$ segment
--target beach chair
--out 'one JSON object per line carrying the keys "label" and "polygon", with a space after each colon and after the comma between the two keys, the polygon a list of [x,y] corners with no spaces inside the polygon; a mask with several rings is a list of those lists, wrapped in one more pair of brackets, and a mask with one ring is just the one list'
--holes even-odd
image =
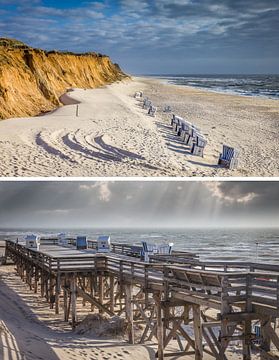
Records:
{"label": "beach chair", "polygon": [[207,141],[201,134],[197,133],[196,134],[196,138],[194,138],[194,141],[191,148],[191,153],[194,155],[202,157],[204,156],[204,149],[207,143]]}
{"label": "beach chair", "polygon": [[68,239],[66,238],[66,234],[64,233],[60,233],[57,235],[58,243],[56,243],[60,246],[67,246],[68,244]]}
{"label": "beach chair", "polygon": [[111,244],[110,240],[110,236],[104,235],[100,236],[99,236],[97,240],[97,252],[107,253],[110,252],[110,248]]}
{"label": "beach chair", "polygon": [[166,244],[158,245],[158,254],[160,254],[171,255],[173,244],[174,243],[168,243],[170,244]]}
{"label": "beach chair", "polygon": [[142,91],[139,91],[135,92],[134,98],[139,99],[141,99],[143,95],[143,92]]}
{"label": "beach chair", "polygon": [[172,111],[171,106],[167,105],[166,107],[165,105],[163,112],[167,113]]}
{"label": "beach chair", "polygon": [[34,249],[39,250],[40,244],[40,237],[38,235],[30,234],[31,235],[26,235],[24,239],[25,241],[26,248],[30,249]]}
{"label": "beach chair", "polygon": [[82,250],[87,249],[87,240],[86,236],[77,236],[76,241],[76,249],[78,250]]}
{"label": "beach chair", "polygon": [[155,117],[155,115],[157,111],[157,107],[153,106],[150,106],[148,111],[148,115]]}
{"label": "beach chair", "polygon": [[142,255],[143,257],[145,262],[149,262],[149,256],[154,254],[158,253],[158,250],[157,245],[153,244],[149,244],[145,241],[142,241]]}
{"label": "beach chair", "polygon": [[238,151],[237,149],[227,146],[228,145],[223,145],[223,150],[219,157],[218,164],[230,169],[234,169],[237,168],[238,164],[239,149]]}
{"label": "beach chair", "polygon": [[149,99],[145,99],[143,102],[143,109],[150,109],[148,108],[152,106],[152,103]]}
{"label": "beach chair", "polygon": [[183,121],[179,127],[177,134],[181,139],[184,143],[185,139],[185,136],[190,134],[190,130],[192,126],[189,122],[185,121]]}
{"label": "beach chair", "polygon": [[173,131],[176,133],[178,132],[179,128],[181,125],[185,120],[183,118],[176,115],[173,115],[172,122]]}

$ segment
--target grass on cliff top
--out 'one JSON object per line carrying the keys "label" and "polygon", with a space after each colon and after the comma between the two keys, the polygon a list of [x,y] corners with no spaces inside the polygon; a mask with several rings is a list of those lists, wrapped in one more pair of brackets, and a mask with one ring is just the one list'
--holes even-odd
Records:
{"label": "grass on cliff top", "polygon": [[20,41],[15,39],[4,38],[0,38],[0,46],[4,46],[14,48],[28,47],[27,45]]}

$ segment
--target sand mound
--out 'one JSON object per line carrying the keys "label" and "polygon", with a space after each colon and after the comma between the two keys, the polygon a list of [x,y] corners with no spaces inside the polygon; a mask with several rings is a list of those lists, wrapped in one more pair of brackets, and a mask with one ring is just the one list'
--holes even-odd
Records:
{"label": "sand mound", "polygon": [[125,319],[121,318],[117,316],[110,317],[105,315],[97,314],[89,314],[80,322],[76,328],[75,332],[78,334],[91,335],[99,337],[122,338],[124,337],[126,329]]}

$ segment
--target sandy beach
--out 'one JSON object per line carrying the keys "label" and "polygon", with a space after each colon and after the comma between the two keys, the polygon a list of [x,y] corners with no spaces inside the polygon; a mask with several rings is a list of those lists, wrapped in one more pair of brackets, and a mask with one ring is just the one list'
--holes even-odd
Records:
{"label": "sandy beach", "polygon": [[[92,90],[76,89],[62,98],[66,105],[46,115],[30,118],[7,119],[0,122],[0,176],[6,177],[19,176],[65,176],[69,177],[84,176],[202,176],[279,176],[278,143],[279,102],[275,100],[239,96],[202,91],[195,88],[167,85],[157,80],[146,78],[135,78]],[[164,105],[170,105],[174,113],[185,118],[199,127],[208,140],[203,158],[191,155],[187,146],[174,135],[170,126],[171,113],[163,113]],[[227,170],[216,165],[223,143],[240,149],[239,167],[235,170]],[[148,116],[133,95],[136,90],[142,90],[159,109],[156,118]],[[76,117],[77,103],[79,108]]]}
{"label": "sandy beach", "polygon": [[[54,310],[49,310],[49,304],[37,294],[30,290],[27,284],[23,283],[19,277],[15,275],[13,266],[0,266],[0,360],[7,360],[80,360],[105,360],[116,359],[123,360],[127,359],[142,360],[155,359],[155,355],[157,348],[155,343],[149,342],[143,345],[129,345],[126,340],[108,339],[101,339],[77,334],[72,331],[70,325],[64,322],[61,315],[55,315]],[[241,359],[240,350],[228,352],[228,359],[236,360]],[[208,360],[213,358],[205,354],[203,359]],[[185,356],[185,360],[194,358],[191,356]],[[82,304],[80,304],[80,312],[82,308]]]}

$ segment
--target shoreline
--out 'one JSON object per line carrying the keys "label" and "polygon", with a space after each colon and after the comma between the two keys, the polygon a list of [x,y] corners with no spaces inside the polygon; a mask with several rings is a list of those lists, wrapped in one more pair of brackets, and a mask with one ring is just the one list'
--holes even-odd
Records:
{"label": "shoreline", "polygon": [[147,76],[133,76],[133,78],[142,78],[142,79],[146,78],[146,80],[150,79],[151,80],[158,80],[161,84],[166,85],[171,85],[182,88],[196,89],[202,91],[218,94],[225,95],[230,95],[243,97],[248,98],[253,98],[266,100],[270,100],[279,101],[279,97],[270,97],[263,95],[247,95],[235,92],[234,91],[216,90],[210,88],[206,88],[198,86],[188,85],[182,85],[173,83],[163,79],[164,78],[154,76],[150,76],[146,75]]}
{"label": "shoreline", "polygon": [[[66,96],[70,98],[70,103],[79,103],[80,116],[76,116],[76,105],[71,104],[56,108],[53,112],[30,118],[17,118],[0,121],[0,143],[4,144],[1,156],[0,177],[22,176],[61,177],[61,176],[78,177],[120,176],[125,177],[137,176],[176,177],[210,177],[279,176],[277,133],[276,128],[279,115],[279,102],[273,100],[229,94],[222,94],[200,90],[194,87],[179,86],[170,84],[165,85],[156,79],[133,77],[133,80],[119,82],[99,88],[86,90],[77,88]],[[171,112],[167,114],[162,111],[165,105],[170,105],[174,113],[197,125],[208,139],[204,158],[193,156],[187,147],[180,142],[170,127]],[[240,149],[240,164],[237,170],[227,170],[217,165],[219,154],[222,150],[222,143]],[[142,90],[158,108],[157,116],[152,119],[133,97],[136,90]]]}

